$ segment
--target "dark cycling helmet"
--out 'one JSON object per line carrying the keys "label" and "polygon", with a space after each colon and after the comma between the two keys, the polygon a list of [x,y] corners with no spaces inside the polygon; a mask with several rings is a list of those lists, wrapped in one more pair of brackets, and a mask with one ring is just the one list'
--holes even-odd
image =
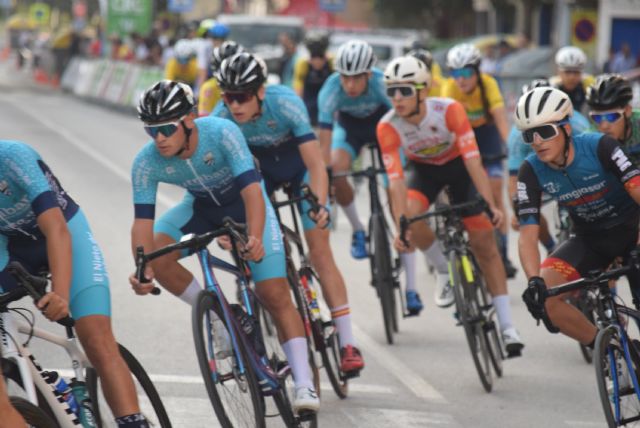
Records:
{"label": "dark cycling helmet", "polygon": [[228,27],[224,24],[219,22],[216,22],[212,27],[208,29],[207,34],[213,38],[216,39],[226,39],[229,35],[230,31]]}
{"label": "dark cycling helmet", "polygon": [[305,38],[304,43],[309,52],[311,56],[324,56],[326,52],[329,45],[329,38],[327,34],[318,32],[314,32],[312,33],[308,33]]}
{"label": "dark cycling helmet", "polygon": [[258,56],[248,53],[239,53],[223,60],[218,71],[217,78],[220,86],[223,91],[239,92],[253,92],[258,90],[265,82],[267,78],[267,67],[263,60]]}
{"label": "dark cycling helmet", "polygon": [[239,44],[233,40],[229,40],[224,42],[213,50],[211,59],[210,63],[211,69],[215,74],[220,67],[223,60],[232,56],[238,53],[244,52],[244,48]]}
{"label": "dark cycling helmet", "polygon": [[423,49],[413,49],[406,53],[408,56],[412,56],[423,62],[431,72],[433,63],[433,57],[430,51]]}
{"label": "dark cycling helmet", "polygon": [[536,88],[543,87],[547,87],[551,86],[548,80],[546,79],[534,79],[529,83],[522,86],[522,89],[521,94],[524,94]]}
{"label": "dark cycling helmet", "polygon": [[145,91],[140,98],[137,109],[139,119],[145,123],[159,123],[168,122],[180,118],[193,111],[195,105],[195,101],[192,89],[187,85],[183,83],[169,80],[163,80],[156,83]]}
{"label": "dark cycling helmet", "polygon": [[624,107],[629,104],[633,97],[633,92],[630,84],[625,78],[618,74],[604,74],[597,77],[596,82],[588,88],[586,98],[587,103],[592,109],[599,110],[604,110]]}

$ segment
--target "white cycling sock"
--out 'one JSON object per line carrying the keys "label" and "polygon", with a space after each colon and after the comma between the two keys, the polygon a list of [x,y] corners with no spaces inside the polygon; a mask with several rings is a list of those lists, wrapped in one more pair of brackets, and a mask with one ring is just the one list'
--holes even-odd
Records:
{"label": "white cycling sock", "polygon": [[191,282],[183,292],[182,294],[178,296],[181,300],[190,305],[195,306],[197,299],[198,294],[202,291],[202,288],[197,280],[194,276]]}
{"label": "white cycling sock", "polygon": [[492,300],[497,314],[500,331],[503,331],[509,328],[513,327],[510,304],[510,296],[507,294],[503,294],[505,295],[493,296]]}
{"label": "white cycling sock", "polygon": [[439,274],[448,274],[448,265],[447,260],[444,255],[441,248],[438,240],[434,240],[431,246],[427,249],[423,251],[428,264],[429,262]]}
{"label": "white cycling sock", "polygon": [[344,347],[348,345],[356,346],[356,344],[352,329],[352,317],[350,313],[350,308],[348,304],[335,307],[330,309],[333,321],[336,326],[339,336],[340,348]]}
{"label": "white cycling sock", "polygon": [[403,266],[405,270],[406,284],[406,291],[416,291],[416,283],[415,279],[416,277],[415,273],[416,267],[416,254],[414,250],[413,252],[409,253],[401,253],[401,261]]}
{"label": "white cycling sock", "polygon": [[303,387],[315,389],[312,379],[310,367],[309,368],[307,345],[305,337],[295,337],[282,344],[282,348],[286,356],[293,375],[295,386],[297,388]]}
{"label": "white cycling sock", "polygon": [[364,225],[362,224],[358,215],[356,206],[355,201],[355,197],[349,205],[341,206],[345,213],[352,227],[353,231],[364,231]]}

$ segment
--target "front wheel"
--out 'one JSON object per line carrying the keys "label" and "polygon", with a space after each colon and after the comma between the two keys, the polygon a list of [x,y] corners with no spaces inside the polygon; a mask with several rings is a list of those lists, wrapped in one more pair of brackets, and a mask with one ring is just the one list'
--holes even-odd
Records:
{"label": "front wheel", "polygon": [[393,335],[397,328],[397,310],[394,291],[394,281],[392,269],[392,263],[389,243],[382,214],[372,214],[370,222],[370,244],[372,280],[376,288],[381,304],[386,338],[388,343],[393,345]]}
{"label": "front wheel", "polygon": [[[172,426],[166,411],[159,395],[155,387],[140,362],[122,345],[118,344],[119,350],[121,355],[131,372],[141,413],[143,414],[151,426],[169,428]],[[93,405],[93,411],[98,428],[111,426],[115,418],[102,392],[102,385],[95,369],[89,367],[86,372],[86,381],[87,389]]]}
{"label": "front wheel", "polygon": [[23,418],[27,424],[28,427],[39,428],[53,428],[57,426],[49,416],[41,409],[31,403],[27,400],[19,397],[10,397],[10,401],[12,405]]}

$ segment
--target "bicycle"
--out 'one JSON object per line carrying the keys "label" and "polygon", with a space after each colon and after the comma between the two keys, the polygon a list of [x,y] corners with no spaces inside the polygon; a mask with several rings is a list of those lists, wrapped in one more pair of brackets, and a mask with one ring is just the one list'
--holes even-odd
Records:
{"label": "bicycle", "polygon": [[[35,327],[34,315],[28,310],[23,308],[8,308],[9,304],[28,295],[37,301],[44,295],[48,282],[47,276],[35,276],[28,273],[19,262],[11,262],[8,266],[9,271],[17,280],[19,287],[7,292],[0,294],[0,347],[2,347],[2,361],[3,375],[22,391],[28,401],[41,408],[56,421],[56,426],[63,428],[80,426],[87,428],[110,426],[115,418],[112,414],[105,400],[99,394],[97,373],[80,347],[73,331],[74,320],[68,317],[57,322],[66,327],[66,338]],[[77,415],[59,391],[46,380],[47,374],[30,351],[28,346],[33,336],[49,343],[64,348],[70,358],[74,376],[69,383],[77,406]],[[141,410],[151,425],[167,428],[172,426],[158,393],[142,366],[126,348],[119,344],[119,349],[137,384],[136,389],[139,398],[144,394],[144,399],[139,399]],[[23,344],[19,339],[21,334],[28,336]],[[12,312],[21,316],[25,321],[18,321]],[[31,314],[30,319],[25,313]]]}
{"label": "bicycle", "polygon": [[544,310],[544,303],[546,298],[584,289],[594,293],[595,301],[596,325],[598,330],[593,351],[595,369],[600,399],[607,423],[611,427],[626,425],[640,420],[640,343],[636,340],[630,340],[622,316],[630,317],[635,321],[636,325],[640,325],[640,311],[628,307],[616,301],[616,297],[609,286],[609,281],[620,277],[640,267],[640,258],[637,250],[634,250],[627,265],[604,272],[600,271],[591,271],[587,277],[546,289],[543,284],[537,291],[538,303],[543,310],[541,317],[547,329],[554,334],[560,331],[553,324]]}
{"label": "bicycle", "polygon": [[392,258],[391,248],[392,233],[384,213],[378,190],[377,175],[386,173],[377,151],[377,143],[373,142],[366,145],[369,150],[371,162],[369,166],[358,171],[354,171],[338,173],[333,173],[333,178],[340,177],[366,178],[368,182],[370,201],[370,217],[366,239],[369,249],[369,257],[371,272],[371,283],[375,288],[381,303],[386,339],[389,344],[393,344],[393,335],[398,332],[398,311],[395,293],[398,293],[403,313],[403,318],[410,315],[403,309],[406,307],[403,294],[401,290],[399,277],[401,269],[400,257]]}
{"label": "bicycle", "polygon": [[[267,359],[264,343],[256,317],[259,301],[248,285],[246,262],[239,255],[237,246],[246,242],[245,227],[236,223],[231,218],[224,218],[222,227],[210,232],[199,235],[192,234],[186,235],[178,242],[146,254],[141,246],[136,250],[136,276],[140,282],[146,282],[143,273],[147,263],[161,256],[177,250],[190,250],[196,255],[202,269],[205,284],[192,311],[192,325],[197,357],[209,398],[219,421],[223,427],[265,427],[265,406],[264,397],[272,396],[283,420],[289,426],[297,426],[315,415],[306,413],[294,416],[287,393],[286,383],[291,374],[287,361]],[[229,304],[214,273],[214,268],[232,274],[237,280],[241,304]],[[223,236],[230,236],[233,264],[212,255],[207,247],[214,239]],[[220,355],[215,348],[217,343],[212,323],[214,319],[212,312],[221,321],[231,346],[231,355]]]}
{"label": "bicycle", "polygon": [[400,235],[407,245],[405,238],[409,225],[414,222],[434,218],[436,224],[435,231],[437,238],[443,246],[448,259],[450,281],[454,294],[458,324],[463,326],[473,361],[484,389],[490,393],[493,387],[492,368],[498,378],[503,374],[502,361],[505,357],[495,321],[495,309],[489,299],[485,282],[474,256],[469,249],[469,243],[462,222],[462,215],[468,210],[481,206],[486,210],[488,205],[482,200],[475,200],[455,205],[436,205],[435,210],[409,218],[402,215],[400,219]]}
{"label": "bicycle", "polygon": [[29,427],[42,428],[53,428],[56,426],[53,421],[44,411],[25,399],[20,397],[12,396],[9,399],[11,404],[23,418]]}
{"label": "bicycle", "polygon": [[[294,205],[307,201],[311,206],[310,211],[316,213],[322,208],[317,199],[307,184],[301,186],[301,192],[300,196],[295,196],[289,182],[282,187],[288,199],[284,201],[277,201],[274,194],[272,198],[272,204],[276,212],[281,228],[285,245],[288,277],[296,303],[304,322],[306,331],[314,350],[320,354],[324,368],[334,391],[339,398],[344,399],[348,394],[348,380],[357,374],[345,373],[340,370],[340,351],[339,336],[328,307],[321,297],[317,286],[320,282],[319,276],[311,265],[310,261],[305,251],[297,211]],[[290,206],[291,219],[294,230],[283,223],[279,209]],[[296,249],[300,267],[296,268],[293,258],[292,245]]]}

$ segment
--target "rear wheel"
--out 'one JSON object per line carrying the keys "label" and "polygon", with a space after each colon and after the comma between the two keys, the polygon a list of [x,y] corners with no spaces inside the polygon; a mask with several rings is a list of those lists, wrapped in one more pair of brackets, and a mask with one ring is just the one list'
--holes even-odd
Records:
{"label": "rear wheel", "polygon": [[13,406],[23,418],[27,424],[28,427],[37,428],[53,428],[57,426],[49,416],[41,409],[31,403],[27,400],[20,397],[10,397],[10,401]]}

